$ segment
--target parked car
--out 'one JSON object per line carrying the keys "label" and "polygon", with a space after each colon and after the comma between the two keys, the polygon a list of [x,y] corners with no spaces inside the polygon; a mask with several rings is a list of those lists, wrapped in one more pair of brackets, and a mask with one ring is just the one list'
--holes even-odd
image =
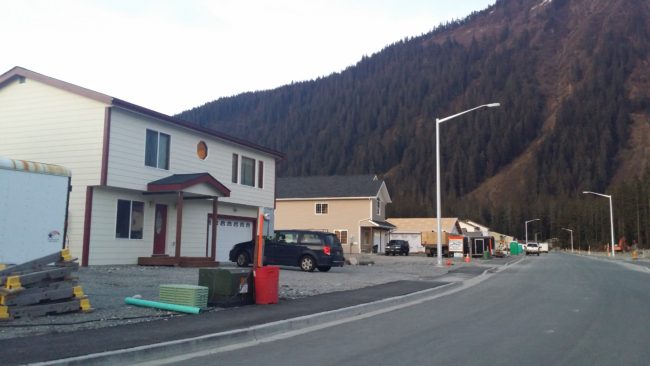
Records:
{"label": "parked car", "polygon": [[[277,230],[273,238],[265,239],[264,256],[264,264],[300,267],[302,271],[313,272],[317,267],[319,271],[326,272],[333,267],[342,267],[345,261],[341,244],[335,234],[326,232],[299,230]],[[229,254],[229,259],[241,267],[248,266],[252,261],[253,256],[254,240],[234,245]]]}
{"label": "parked car", "polygon": [[526,255],[532,255],[534,254],[538,256],[540,255],[540,248],[538,244],[536,243],[528,243],[526,246]]}
{"label": "parked car", "polygon": [[385,250],[385,255],[404,255],[408,256],[410,247],[408,241],[404,240],[390,240],[388,244],[386,245]]}

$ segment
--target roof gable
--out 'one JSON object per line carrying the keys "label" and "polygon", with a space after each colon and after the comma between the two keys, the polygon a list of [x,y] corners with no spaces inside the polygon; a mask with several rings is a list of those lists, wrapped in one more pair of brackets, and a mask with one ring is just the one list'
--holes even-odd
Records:
{"label": "roof gable", "polygon": [[148,183],[146,191],[154,193],[171,192],[183,191],[191,187],[204,184],[213,190],[215,196],[230,197],[230,190],[208,173],[197,173],[193,174],[176,174]]}
{"label": "roof gable", "polygon": [[279,178],[277,180],[277,199],[294,199],[317,198],[372,198],[377,197],[384,182],[376,177],[376,175],[355,175],[351,176],[322,176]]}
{"label": "roof gable", "polygon": [[63,81],[17,66],[1,75],[0,76],[0,88],[17,79],[24,78],[31,79],[53,87],[92,99],[110,106],[122,108],[128,110],[175,125],[200,132],[217,138],[260,151],[273,156],[277,159],[284,159],[284,154],[269,148],[258,145],[248,141],[213,130],[204,128],[186,121],[181,120],[126,101]]}

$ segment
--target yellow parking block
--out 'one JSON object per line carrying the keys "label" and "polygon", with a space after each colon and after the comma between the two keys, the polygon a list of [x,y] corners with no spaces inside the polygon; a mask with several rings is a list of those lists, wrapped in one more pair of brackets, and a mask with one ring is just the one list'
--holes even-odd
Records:
{"label": "yellow parking block", "polygon": [[20,276],[8,276],[6,280],[5,287],[6,289],[11,290],[21,289],[22,287],[20,279]]}
{"label": "yellow parking block", "polygon": [[86,298],[80,300],[80,307],[83,312],[89,312],[93,310],[88,299]]}

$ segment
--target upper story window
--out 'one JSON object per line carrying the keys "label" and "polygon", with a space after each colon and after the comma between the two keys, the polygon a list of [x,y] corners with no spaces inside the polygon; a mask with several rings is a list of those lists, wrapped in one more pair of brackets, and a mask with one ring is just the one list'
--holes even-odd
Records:
{"label": "upper story window", "polygon": [[379,197],[378,197],[376,201],[376,213],[377,215],[381,215],[382,211],[381,210],[381,201]]}
{"label": "upper story window", "polygon": [[253,187],[255,186],[255,160],[247,157],[242,157],[241,166],[241,184],[246,185]]}
{"label": "upper story window", "polygon": [[197,145],[197,155],[199,159],[204,160],[207,158],[208,153],[208,149],[207,145],[204,141],[200,141]]}
{"label": "upper story window", "polygon": [[317,215],[321,215],[328,214],[328,204],[326,203],[316,203],[315,208],[315,212]]}
{"label": "upper story window", "polygon": [[263,188],[264,176],[264,162],[260,160],[257,160],[243,156],[233,153],[232,156],[232,182],[252,187]]}
{"label": "upper story window", "polygon": [[239,166],[238,159],[238,154],[233,154],[232,157],[232,181],[233,183],[237,183],[238,181],[238,164]]}
{"label": "upper story window", "polygon": [[145,155],[145,165],[148,166],[168,170],[169,166],[170,136],[166,134],[153,130],[147,129],[146,132]]}

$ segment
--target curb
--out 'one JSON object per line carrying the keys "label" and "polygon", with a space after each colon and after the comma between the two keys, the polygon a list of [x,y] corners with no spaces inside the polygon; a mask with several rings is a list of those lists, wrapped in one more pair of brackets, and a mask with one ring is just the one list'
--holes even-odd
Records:
{"label": "curb", "polygon": [[[152,361],[167,358],[183,353],[190,353],[202,351],[211,348],[228,346],[243,342],[252,341],[290,331],[294,331],[324,323],[357,316],[370,312],[388,307],[402,304],[429,297],[436,293],[446,291],[461,286],[463,282],[453,282],[428,289],[404,295],[319,313],[264,324],[247,328],[216,333],[190,338],[119,350],[98,353],[56,360],[34,363],[30,365],[110,365]],[[479,276],[486,275],[488,269]]]}
{"label": "curb", "polygon": [[636,263],[626,260],[621,260],[611,259],[607,257],[593,256],[577,254],[573,253],[573,254],[569,253],[570,255],[574,255],[579,257],[584,258],[601,261],[604,262],[617,264],[627,269],[643,273],[650,273],[650,267],[640,264]]}

